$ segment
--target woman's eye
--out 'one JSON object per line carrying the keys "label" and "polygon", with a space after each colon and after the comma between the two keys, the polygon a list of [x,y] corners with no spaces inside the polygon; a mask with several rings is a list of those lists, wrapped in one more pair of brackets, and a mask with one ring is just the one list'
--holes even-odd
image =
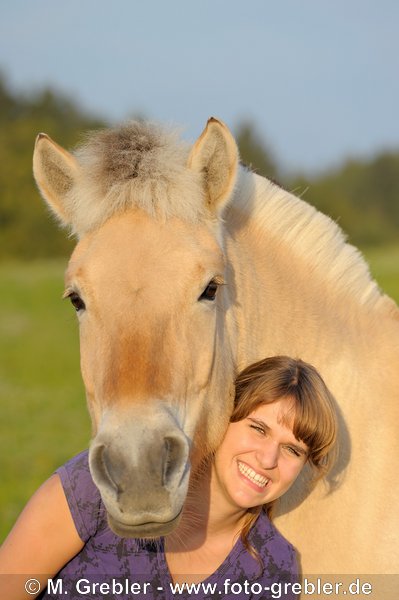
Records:
{"label": "woman's eye", "polygon": [[288,452],[297,457],[300,457],[301,455],[297,449],[293,447],[288,446],[286,447],[288,451]]}
{"label": "woman's eye", "polygon": [[265,430],[260,426],[252,424],[253,425],[250,425],[251,428],[257,431],[263,435],[264,433],[265,435]]}
{"label": "woman's eye", "polygon": [[85,309],[85,304],[84,302],[76,292],[72,292],[68,295],[68,299],[69,297],[71,303],[77,312],[78,312]]}
{"label": "woman's eye", "polygon": [[203,300],[214,301],[216,297],[216,295],[218,288],[218,283],[213,280],[211,280],[203,292],[198,299],[199,301]]}

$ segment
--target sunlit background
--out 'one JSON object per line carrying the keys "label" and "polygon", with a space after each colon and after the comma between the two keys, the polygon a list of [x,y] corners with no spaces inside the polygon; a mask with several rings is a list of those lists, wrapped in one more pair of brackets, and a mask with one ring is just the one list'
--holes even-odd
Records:
{"label": "sunlit background", "polygon": [[63,288],[62,273],[73,244],[52,222],[34,186],[30,169],[34,137],[43,130],[65,147],[73,147],[85,130],[138,116],[182,126],[182,135],[192,141],[200,134],[209,115],[224,119],[236,136],[243,161],[262,174],[272,177],[339,222],[353,243],[364,252],[381,287],[399,301],[399,35],[399,4],[394,0],[336,0],[332,2],[284,0],[274,4],[265,0],[205,0],[195,3],[179,0],[159,1],[52,0],[3,0],[0,9],[0,329],[1,340],[0,381],[1,407],[0,430],[0,537],[4,535],[33,490],[63,461],[88,445],[90,429],[79,371],[77,331],[73,312],[61,299]]}

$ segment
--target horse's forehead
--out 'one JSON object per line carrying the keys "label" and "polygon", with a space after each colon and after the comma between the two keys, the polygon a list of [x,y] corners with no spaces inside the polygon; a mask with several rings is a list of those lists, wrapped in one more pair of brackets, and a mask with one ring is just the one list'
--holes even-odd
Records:
{"label": "horse's forehead", "polygon": [[210,228],[205,225],[188,223],[176,218],[172,218],[164,222],[153,219],[141,211],[134,212],[114,217],[108,221],[98,230],[87,235],[79,242],[71,259],[67,275],[93,279],[116,276],[121,270],[127,275],[130,270],[148,279],[158,272],[193,272],[194,275],[204,269],[220,269],[223,262],[222,252]]}

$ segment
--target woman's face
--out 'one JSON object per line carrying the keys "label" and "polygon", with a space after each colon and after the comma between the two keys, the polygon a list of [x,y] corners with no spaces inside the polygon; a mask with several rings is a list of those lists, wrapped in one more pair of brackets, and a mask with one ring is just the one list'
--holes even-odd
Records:
{"label": "woman's face", "polygon": [[235,508],[248,508],[257,506],[274,500],[286,492],[295,480],[307,460],[308,448],[303,442],[296,439],[292,431],[293,414],[292,399],[283,398],[270,404],[261,405],[244,419],[238,422],[230,423],[224,439],[216,452],[212,470],[212,485],[220,498]]}

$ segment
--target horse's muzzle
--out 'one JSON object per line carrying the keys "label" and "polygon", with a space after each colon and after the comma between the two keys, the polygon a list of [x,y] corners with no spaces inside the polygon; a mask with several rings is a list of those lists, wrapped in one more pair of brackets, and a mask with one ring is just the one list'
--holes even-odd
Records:
{"label": "horse's muzzle", "polygon": [[190,469],[189,457],[190,445],[188,438],[170,417],[170,413],[164,412],[151,426],[137,416],[134,420],[130,419],[117,426],[117,431],[106,422],[92,442],[89,455],[90,468],[93,479],[99,490],[108,515],[109,525],[114,532],[122,537],[158,537],[171,532],[177,525],[187,492]]}

